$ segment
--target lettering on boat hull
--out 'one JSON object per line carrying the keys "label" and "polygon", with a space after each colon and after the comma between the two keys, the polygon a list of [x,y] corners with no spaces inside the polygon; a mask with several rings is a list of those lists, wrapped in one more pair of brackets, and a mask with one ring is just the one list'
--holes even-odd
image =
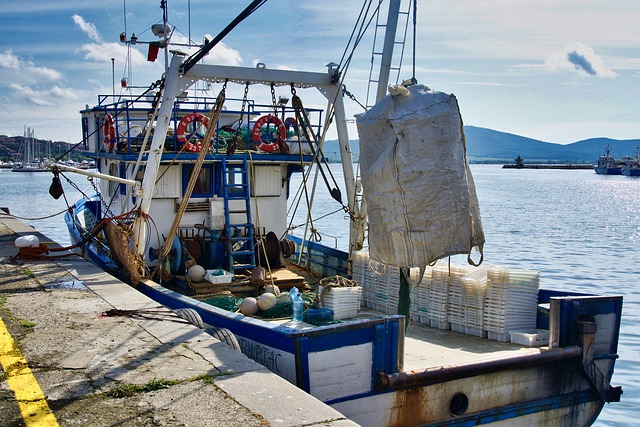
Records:
{"label": "lettering on boat hull", "polygon": [[251,359],[264,366],[271,371],[281,376],[290,382],[296,385],[295,362],[295,358],[293,354],[247,339],[243,337],[237,336],[238,341],[240,346],[241,352]]}

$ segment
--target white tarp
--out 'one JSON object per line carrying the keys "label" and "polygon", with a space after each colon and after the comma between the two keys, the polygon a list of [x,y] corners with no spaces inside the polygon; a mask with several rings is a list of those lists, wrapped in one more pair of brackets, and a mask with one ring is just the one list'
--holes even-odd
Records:
{"label": "white tarp", "polygon": [[364,199],[367,203],[369,219],[369,249],[371,258],[384,263],[404,267],[423,267],[438,259],[456,254],[469,254],[474,246],[482,251],[484,240],[476,192],[466,156],[466,146],[462,122],[456,98],[452,95],[434,91],[423,85],[409,86],[407,96],[387,96],[366,113],[357,117],[360,146],[360,161]]}

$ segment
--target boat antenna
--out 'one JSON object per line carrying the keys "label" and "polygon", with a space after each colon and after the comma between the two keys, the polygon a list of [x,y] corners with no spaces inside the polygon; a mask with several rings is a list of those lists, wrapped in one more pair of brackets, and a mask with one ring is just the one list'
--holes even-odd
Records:
{"label": "boat antenna", "polygon": [[253,0],[244,10],[215,37],[194,54],[187,59],[182,66],[182,72],[186,73],[205,56],[209,53],[210,50],[214,47],[231,31],[241,22],[254,12],[268,0]]}
{"label": "boat antenna", "polygon": [[127,32],[127,19],[126,4],[126,0],[123,0],[123,5],[124,23],[124,33],[126,36]]}

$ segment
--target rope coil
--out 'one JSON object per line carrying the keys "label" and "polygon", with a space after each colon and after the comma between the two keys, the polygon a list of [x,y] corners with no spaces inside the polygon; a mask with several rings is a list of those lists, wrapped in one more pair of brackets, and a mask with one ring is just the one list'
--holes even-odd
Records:
{"label": "rope coil", "polygon": [[[325,306],[324,302],[324,298],[327,293],[333,288],[340,288],[355,287],[359,286],[357,282],[338,275],[323,278],[319,281],[319,285],[317,293],[319,293],[316,299],[320,304],[323,308]],[[318,292],[320,287],[322,287],[322,291]]]}

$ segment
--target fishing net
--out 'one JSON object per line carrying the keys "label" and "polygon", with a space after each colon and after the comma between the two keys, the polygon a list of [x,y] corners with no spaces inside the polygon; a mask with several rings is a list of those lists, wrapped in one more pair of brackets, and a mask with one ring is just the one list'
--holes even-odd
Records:
{"label": "fishing net", "polygon": [[[262,310],[252,317],[266,319],[282,319],[291,318],[293,311],[292,304],[289,300],[280,303],[268,310]],[[237,312],[244,298],[237,298],[232,295],[222,295],[209,298],[201,302],[232,312]],[[311,319],[307,318],[305,311],[304,322],[315,326],[322,326],[342,322],[339,320],[331,320]],[[305,304],[305,309],[316,305],[316,295],[304,293],[301,296]]]}
{"label": "fishing net", "polygon": [[202,301],[205,303],[228,311],[235,312],[239,307],[243,299],[241,298],[237,298],[232,295],[224,295],[210,298]]}

